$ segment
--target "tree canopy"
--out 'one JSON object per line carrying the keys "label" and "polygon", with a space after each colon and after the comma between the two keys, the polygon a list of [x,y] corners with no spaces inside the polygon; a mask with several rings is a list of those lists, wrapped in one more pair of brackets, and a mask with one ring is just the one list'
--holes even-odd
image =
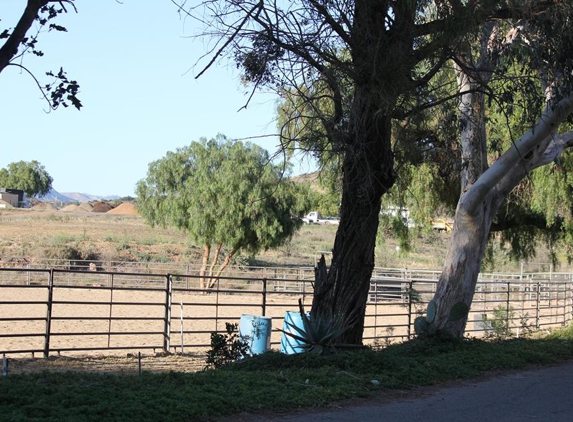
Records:
{"label": "tree canopy", "polygon": [[39,195],[46,195],[52,188],[53,178],[49,175],[44,166],[34,160],[30,162],[22,161],[11,163],[6,168],[0,169],[0,186],[11,189],[19,189],[25,192],[28,196],[33,197]]}
{"label": "tree canopy", "polygon": [[219,270],[219,274],[234,255],[241,250],[251,253],[279,246],[290,238],[300,225],[298,217],[308,210],[308,205],[300,191],[301,187],[286,179],[283,168],[272,163],[267,151],[254,144],[232,141],[219,134],[216,139],[204,139],[168,153],[165,157],[150,164],[147,177],[139,182],[136,189],[140,212],[151,225],[171,226],[186,231],[197,242],[205,247],[203,275],[213,248],[215,253],[211,262],[211,272],[225,248],[226,257]]}

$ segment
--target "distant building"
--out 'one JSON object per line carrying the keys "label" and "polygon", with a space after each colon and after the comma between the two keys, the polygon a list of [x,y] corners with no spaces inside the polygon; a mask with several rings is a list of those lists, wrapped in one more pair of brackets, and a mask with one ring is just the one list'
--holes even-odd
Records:
{"label": "distant building", "polygon": [[13,206],[13,207],[17,207],[21,206],[24,202],[24,190],[14,189],[0,188],[0,200],[4,201]]}

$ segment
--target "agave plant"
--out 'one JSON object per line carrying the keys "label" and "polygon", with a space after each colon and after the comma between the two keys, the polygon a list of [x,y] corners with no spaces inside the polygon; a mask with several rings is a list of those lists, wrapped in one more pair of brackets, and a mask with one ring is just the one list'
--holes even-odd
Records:
{"label": "agave plant", "polygon": [[303,326],[300,327],[290,322],[285,320],[285,325],[292,331],[278,330],[302,343],[297,347],[304,351],[321,355],[325,353],[336,352],[336,346],[345,346],[337,343],[341,336],[353,326],[346,324],[344,318],[340,315],[331,314],[325,317],[318,315],[310,315],[305,312],[301,301],[299,298],[299,308]]}

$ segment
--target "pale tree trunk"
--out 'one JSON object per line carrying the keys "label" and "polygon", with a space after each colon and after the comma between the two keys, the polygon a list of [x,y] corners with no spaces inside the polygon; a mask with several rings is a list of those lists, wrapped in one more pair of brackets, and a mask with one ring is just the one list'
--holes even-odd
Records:
{"label": "pale tree trunk", "polygon": [[210,244],[206,243],[204,245],[204,251],[202,259],[202,265],[199,272],[201,288],[206,288],[207,286],[205,276],[207,268],[210,255],[210,248],[211,250]]}
{"label": "pale tree trunk", "polygon": [[210,289],[216,284],[213,280],[213,274],[214,268],[218,263],[222,247],[222,243],[218,243],[215,250],[214,256],[211,262],[208,275],[208,280],[205,285],[205,288]]}
{"label": "pale tree trunk", "polygon": [[449,336],[459,338],[463,336],[468,316],[460,319],[450,319],[450,311],[457,302],[463,302],[470,307],[472,302],[479,273],[493,218],[499,207],[499,195],[491,194],[485,198],[476,209],[466,210],[461,205],[457,209],[450,243],[443,270],[440,276],[434,298],[437,306],[436,316],[433,323],[437,332],[443,333]]}
{"label": "pale tree trunk", "polygon": [[492,221],[504,200],[514,187],[527,176],[530,171],[550,163],[561,155],[565,149],[573,147],[573,131],[558,135],[550,132],[573,111],[573,97],[563,100],[556,109],[545,113],[536,127],[527,133],[489,169],[476,182],[460,199],[456,212],[450,244],[434,298],[437,306],[436,318],[432,324],[436,332],[455,338],[462,338],[468,317],[457,320],[450,320],[450,311],[456,303],[462,302],[471,307],[477,281]]}
{"label": "pale tree trunk", "polygon": [[[462,302],[469,306],[472,302],[476,284],[492,221],[498,207],[495,192],[490,192],[474,209],[464,209],[461,199],[456,211],[450,243],[442,272],[439,279],[434,299],[437,306],[436,318],[433,323],[434,329],[439,332],[445,332],[456,337],[463,335],[467,317],[451,320],[450,312],[455,303]],[[461,198],[467,194],[468,190],[488,168],[487,157],[487,139],[485,117],[485,98],[480,89],[488,83],[491,74],[476,72],[470,76],[465,70],[492,65],[488,60],[488,41],[495,32],[493,25],[488,25],[484,31],[479,64],[473,64],[469,45],[467,49],[467,55],[462,57],[454,64],[460,97],[459,112],[460,137],[462,154],[461,173]]]}
{"label": "pale tree trunk", "polygon": [[[430,325],[436,333],[455,338],[462,338],[468,318],[454,319],[450,318],[450,311],[455,304],[461,302],[471,307],[477,281],[493,219],[504,200],[511,191],[531,170],[551,162],[567,148],[573,146],[573,134],[556,135],[555,131],[557,127],[573,111],[573,97],[568,97],[558,102],[550,103],[534,128],[525,134],[489,168],[484,160],[487,143],[485,128],[485,107],[483,94],[469,93],[462,96],[460,105],[461,139],[463,152],[462,173],[462,190],[456,211],[450,244],[434,298],[436,306],[436,318]],[[459,88],[461,92],[475,89],[474,83],[458,65],[457,70]],[[485,77],[479,83],[487,82]]]}
{"label": "pale tree trunk", "polygon": [[211,282],[209,286],[209,288],[213,288],[219,279],[220,276],[224,270],[229,264],[233,256],[234,256],[237,251],[237,249],[233,249],[225,258],[214,277],[212,279],[211,277]]}

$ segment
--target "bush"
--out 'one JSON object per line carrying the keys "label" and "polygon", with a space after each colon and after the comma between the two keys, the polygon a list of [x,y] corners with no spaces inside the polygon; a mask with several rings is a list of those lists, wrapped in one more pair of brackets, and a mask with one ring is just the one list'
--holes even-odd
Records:
{"label": "bush", "polygon": [[219,368],[246,356],[248,351],[248,343],[242,340],[237,331],[238,324],[226,323],[226,334],[222,334],[215,332],[211,332],[211,348],[207,353],[206,364],[207,364],[206,368]]}

